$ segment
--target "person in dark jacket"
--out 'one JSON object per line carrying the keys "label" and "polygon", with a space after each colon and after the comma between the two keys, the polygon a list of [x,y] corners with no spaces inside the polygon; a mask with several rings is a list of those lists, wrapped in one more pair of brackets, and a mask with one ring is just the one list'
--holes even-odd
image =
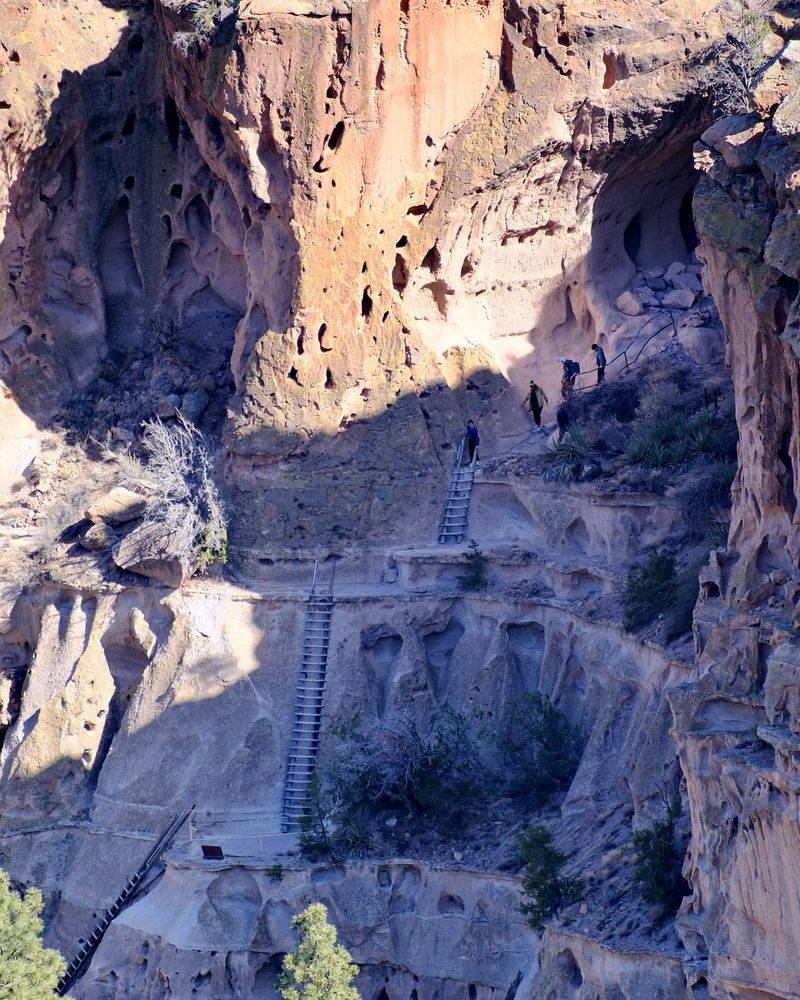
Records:
{"label": "person in dark jacket", "polygon": [[548,398],[543,389],[531,380],[528,401],[530,410],[537,428],[541,428],[541,417],[544,406],[548,404]]}
{"label": "person in dark jacket", "polygon": [[596,343],[593,343],[590,348],[595,352],[597,364],[597,384],[600,385],[605,379],[606,356],[601,346]]}
{"label": "person in dark jacket", "polygon": [[470,465],[475,459],[479,443],[479,435],[478,430],[474,422],[470,419],[467,424],[465,436],[467,445]]}
{"label": "person in dark jacket", "polygon": [[569,358],[561,357],[562,371],[561,394],[564,399],[571,395],[574,390],[575,377],[580,373],[580,367],[577,362]]}

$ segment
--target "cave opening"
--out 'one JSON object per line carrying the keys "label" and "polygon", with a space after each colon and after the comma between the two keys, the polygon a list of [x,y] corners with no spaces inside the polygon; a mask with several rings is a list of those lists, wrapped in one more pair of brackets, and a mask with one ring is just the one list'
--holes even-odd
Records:
{"label": "cave opening", "polygon": [[626,227],[623,234],[623,244],[627,255],[633,264],[637,264],[642,242],[642,233],[641,216],[638,212],[631,220]]}
{"label": "cave opening", "polygon": [[682,200],[679,207],[679,227],[688,253],[693,254],[699,243],[699,239],[695,228],[692,208],[693,192],[693,188],[687,191]]}
{"label": "cave opening", "polygon": [[179,139],[181,126],[181,121],[177,106],[174,100],[171,96],[167,95],[164,100],[164,119],[169,140],[173,147],[176,147]]}

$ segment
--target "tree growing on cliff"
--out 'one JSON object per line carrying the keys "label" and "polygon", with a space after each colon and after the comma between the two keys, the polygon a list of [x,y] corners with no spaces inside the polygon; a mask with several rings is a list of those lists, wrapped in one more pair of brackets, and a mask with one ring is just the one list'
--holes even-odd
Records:
{"label": "tree growing on cliff", "polygon": [[774,6],[766,0],[726,0],[721,9],[727,20],[728,28],[725,39],[717,47],[715,53],[715,70],[714,93],[717,105],[724,114],[734,115],[753,111],[755,90],[767,60],[764,54],[764,42],[768,32],[768,15]]}
{"label": "tree growing on cliff", "polygon": [[351,984],[358,971],[347,950],[337,943],[337,932],[327,919],[327,911],[324,905],[315,903],[293,918],[292,925],[299,931],[299,941],[297,949],[286,957],[278,988],[282,1000],[360,1000],[359,994]]}
{"label": "tree growing on cliff", "polygon": [[509,726],[502,743],[508,769],[511,793],[529,795],[536,804],[542,804],[552,795],[567,788],[575,775],[580,759],[581,742],[579,730],[570,724],[565,715],[540,693],[525,694],[514,706],[509,721]]}
{"label": "tree growing on cliff", "polygon": [[682,805],[679,797],[675,797],[667,806],[665,818],[635,832],[633,838],[638,857],[634,873],[642,896],[648,902],[660,904],[673,913],[689,889],[682,874],[683,852],[676,835],[676,824],[682,813]]}
{"label": "tree growing on cliff", "polygon": [[536,824],[518,838],[518,845],[525,865],[521,889],[527,898],[519,908],[528,918],[530,925],[536,929],[540,929],[547,917],[558,911],[561,907],[576,901],[583,891],[583,879],[562,875],[561,871],[566,861],[566,855],[553,845],[551,833],[543,826]]}
{"label": "tree growing on cliff", "polygon": [[0,870],[0,1000],[52,1000],[60,977],[66,968],[66,963],[58,952],[44,947],[41,941],[43,926],[40,916],[42,901],[41,891],[31,888],[21,895],[12,889],[8,875]]}
{"label": "tree growing on cliff", "polygon": [[131,485],[141,487],[148,500],[144,518],[173,540],[173,549],[202,572],[215,562],[225,563],[227,559],[227,525],[225,511],[213,477],[211,455],[203,434],[187,421],[169,427],[158,419],[145,423],[142,446],[147,460],[144,464],[128,455],[123,455],[120,462],[126,479]]}

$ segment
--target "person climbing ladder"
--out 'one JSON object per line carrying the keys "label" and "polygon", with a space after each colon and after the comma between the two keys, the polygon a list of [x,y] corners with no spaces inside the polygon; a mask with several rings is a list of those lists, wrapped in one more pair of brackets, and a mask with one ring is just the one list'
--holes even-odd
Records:
{"label": "person climbing ladder", "polygon": [[465,436],[468,450],[469,464],[471,464],[475,461],[478,454],[479,436],[478,430],[473,420],[468,420]]}

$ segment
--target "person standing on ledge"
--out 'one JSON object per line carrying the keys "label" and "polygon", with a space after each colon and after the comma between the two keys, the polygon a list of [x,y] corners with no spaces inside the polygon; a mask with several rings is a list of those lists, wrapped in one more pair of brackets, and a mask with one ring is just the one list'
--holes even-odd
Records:
{"label": "person standing on ledge", "polygon": [[528,401],[530,410],[537,428],[541,428],[541,417],[544,406],[548,404],[548,398],[543,389],[535,382],[531,380]]}
{"label": "person standing on ledge", "polygon": [[479,435],[478,430],[472,419],[468,420],[465,436],[468,448],[469,462],[471,465],[475,459],[479,442]]}
{"label": "person standing on ledge", "polygon": [[566,399],[573,393],[576,376],[580,373],[580,365],[575,361],[565,357],[560,358],[562,366],[562,375],[561,390],[562,398]]}
{"label": "person standing on ledge", "polygon": [[601,346],[596,343],[593,343],[590,348],[595,352],[597,364],[597,385],[599,385],[605,381],[606,356]]}

